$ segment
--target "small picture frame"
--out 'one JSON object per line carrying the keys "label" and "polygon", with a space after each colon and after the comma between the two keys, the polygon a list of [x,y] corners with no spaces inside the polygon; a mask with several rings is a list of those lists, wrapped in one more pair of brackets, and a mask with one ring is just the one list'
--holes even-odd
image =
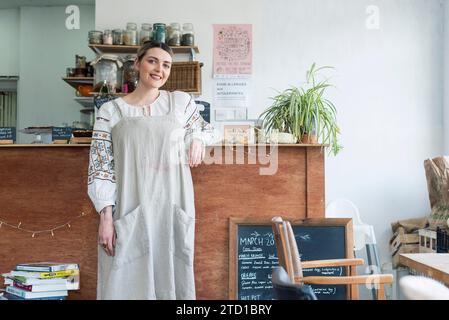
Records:
{"label": "small picture frame", "polygon": [[223,140],[225,144],[244,144],[242,145],[251,144],[255,144],[255,138],[254,121],[238,121],[234,122],[228,122],[224,123],[223,128]]}

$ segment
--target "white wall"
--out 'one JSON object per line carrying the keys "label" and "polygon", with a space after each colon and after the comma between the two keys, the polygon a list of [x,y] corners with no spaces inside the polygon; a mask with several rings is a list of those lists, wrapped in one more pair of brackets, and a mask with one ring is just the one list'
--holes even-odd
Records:
{"label": "white wall", "polygon": [[[447,155],[449,154],[449,57],[447,57],[447,54],[444,54],[443,65],[444,81],[443,93],[444,105],[443,111],[444,133],[444,154]],[[443,47],[444,45],[443,52],[445,53],[449,53],[449,21],[448,23],[449,15],[449,1],[445,0],[442,0],[444,5],[444,10],[443,12],[444,18]]]}
{"label": "white wall", "polygon": [[1,41],[0,48],[0,76],[18,76],[18,61],[19,43],[18,39],[19,35],[19,9],[5,9],[0,11],[0,37]]}
{"label": "white wall", "polygon": [[[65,25],[67,15],[63,6],[57,7],[21,7],[19,22],[19,75],[20,79],[18,83],[18,119],[17,128],[20,129],[31,126],[58,126],[65,122],[71,125],[73,121],[88,120],[78,111],[84,108],[73,100],[76,91],[61,79],[65,75],[67,67],[75,67],[75,54],[85,55],[89,61],[96,55],[88,47],[87,33],[94,28],[94,6],[79,6],[80,12],[80,29],[68,30]],[[18,133],[18,143],[28,143],[35,139],[33,135]]]}
{"label": "white wall", "polygon": [[[443,41],[443,13],[441,0],[370,0],[280,0],[238,0],[218,1],[196,0],[187,1],[169,0],[163,1],[131,0],[125,5],[119,0],[96,0],[96,29],[125,27],[126,22],[158,22],[194,22],[196,41],[201,51],[197,58],[205,64],[203,70],[203,100],[212,101],[212,74],[213,24],[225,23],[249,23],[253,25],[253,67],[250,118],[255,118],[270,105],[269,97],[275,93],[271,88],[282,90],[291,85],[299,85],[304,81],[305,71],[313,63],[334,66],[333,81],[337,88],[330,91],[328,97],[337,105],[343,150],[338,157],[326,157],[326,201],[345,196],[357,204],[365,222],[375,226],[382,262],[389,261],[388,241],[391,235],[390,223],[399,219],[424,216],[430,211],[423,162],[426,158],[440,155],[443,151],[443,123],[442,119],[443,101]],[[367,5],[376,5],[379,9],[380,19],[379,30],[366,29]]]}

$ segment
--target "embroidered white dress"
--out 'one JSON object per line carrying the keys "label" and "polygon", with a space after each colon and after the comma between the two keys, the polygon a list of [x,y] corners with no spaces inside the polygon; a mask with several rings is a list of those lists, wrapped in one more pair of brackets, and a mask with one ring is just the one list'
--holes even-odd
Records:
{"label": "embroidered white dress", "polygon": [[217,134],[212,127],[202,119],[193,100],[186,93],[161,91],[159,96],[150,107],[151,115],[146,114],[146,109],[128,105],[121,97],[105,104],[98,110],[90,153],[88,193],[97,211],[101,211],[105,206],[114,205],[113,216],[117,238],[114,258],[109,256],[98,245],[98,266],[97,299],[195,299],[195,288],[193,270],[193,255],[195,216],[193,185],[188,164],[185,160],[187,146],[193,138],[201,139],[206,145],[215,141]]}

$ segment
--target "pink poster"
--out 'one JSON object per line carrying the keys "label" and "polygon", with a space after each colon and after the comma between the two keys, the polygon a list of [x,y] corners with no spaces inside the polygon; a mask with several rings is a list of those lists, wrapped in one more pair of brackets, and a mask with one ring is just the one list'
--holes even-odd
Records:
{"label": "pink poster", "polygon": [[231,24],[221,24],[219,25],[214,25],[214,76],[229,75],[250,75],[252,72],[252,24],[241,24],[237,25]]}

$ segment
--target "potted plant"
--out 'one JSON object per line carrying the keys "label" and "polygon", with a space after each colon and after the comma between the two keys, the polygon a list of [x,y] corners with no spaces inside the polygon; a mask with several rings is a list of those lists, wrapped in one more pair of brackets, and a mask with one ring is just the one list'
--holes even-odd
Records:
{"label": "potted plant", "polygon": [[299,141],[303,143],[320,143],[329,146],[331,152],[335,155],[341,150],[342,146],[338,144],[338,139],[339,129],[336,119],[336,109],[332,102],[324,97],[324,91],[332,85],[328,83],[328,79],[320,81],[315,80],[319,70],[333,67],[323,67],[317,68],[314,62],[306,74],[306,82],[304,87],[292,87],[281,92],[273,98],[274,103],[259,116],[263,119],[263,126],[268,133],[274,130],[290,133]]}

